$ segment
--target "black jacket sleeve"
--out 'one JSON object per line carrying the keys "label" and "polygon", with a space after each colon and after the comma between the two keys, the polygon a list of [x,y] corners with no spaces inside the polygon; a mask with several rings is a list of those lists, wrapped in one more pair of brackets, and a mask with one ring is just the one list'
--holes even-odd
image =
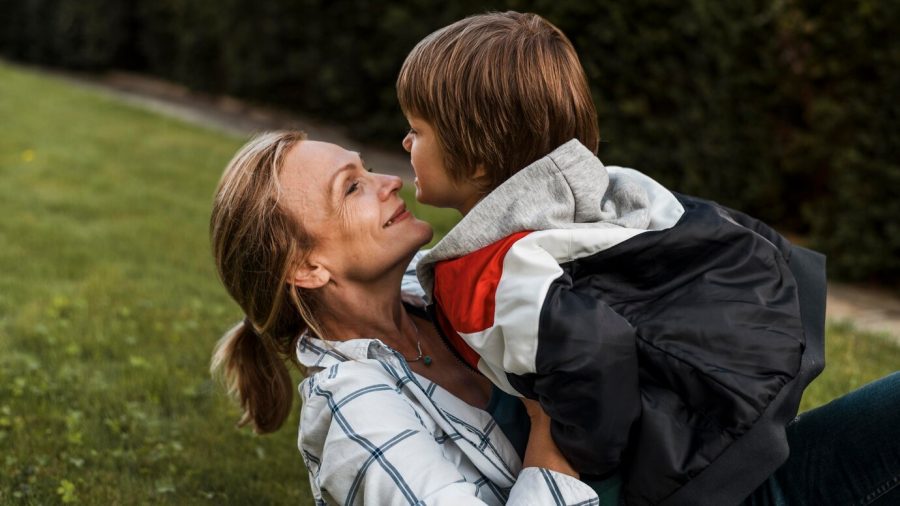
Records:
{"label": "black jacket sleeve", "polygon": [[538,399],[552,420],[551,430],[554,440],[572,465],[582,474],[600,475],[614,470],[619,464],[628,442],[631,428],[641,411],[635,332],[626,320],[588,290],[579,290],[569,272],[565,272],[550,286],[541,312],[535,374],[522,375],[507,374],[511,384],[527,397]]}

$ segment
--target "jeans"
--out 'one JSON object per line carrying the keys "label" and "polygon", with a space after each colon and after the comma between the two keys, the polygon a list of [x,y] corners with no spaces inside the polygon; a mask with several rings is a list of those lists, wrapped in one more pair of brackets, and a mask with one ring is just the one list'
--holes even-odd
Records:
{"label": "jeans", "polygon": [[[900,506],[900,372],[895,372],[815,409],[803,413],[786,428],[791,455],[784,464],[741,504],[748,506],[863,506]],[[622,483],[619,474],[601,481],[586,481],[599,494],[599,504],[620,506],[625,504],[620,492]]]}
{"label": "jeans", "polygon": [[816,409],[803,413],[787,427],[787,433],[790,449],[790,457],[775,473],[745,500],[744,504],[749,506],[770,505],[900,505],[900,372],[895,372]]}

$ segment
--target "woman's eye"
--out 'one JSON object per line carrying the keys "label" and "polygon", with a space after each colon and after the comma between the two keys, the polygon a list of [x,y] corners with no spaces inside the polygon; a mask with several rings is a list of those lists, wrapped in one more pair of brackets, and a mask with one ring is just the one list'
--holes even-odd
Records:
{"label": "woman's eye", "polygon": [[374,171],[373,169],[369,167],[370,168],[366,168],[366,171],[370,173],[373,173]]}
{"label": "woman's eye", "polygon": [[353,181],[350,185],[347,190],[346,195],[349,195],[357,190],[359,186],[359,181]]}
{"label": "woman's eye", "polygon": [[410,128],[407,133],[411,135],[416,135],[417,133],[416,129]]}

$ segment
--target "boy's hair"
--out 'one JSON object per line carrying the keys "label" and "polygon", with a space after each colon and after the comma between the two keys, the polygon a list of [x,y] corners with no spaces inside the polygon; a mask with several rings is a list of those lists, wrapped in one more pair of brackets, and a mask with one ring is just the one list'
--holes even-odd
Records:
{"label": "boy's hair", "polygon": [[418,43],[405,60],[397,81],[398,99],[405,115],[421,118],[433,126],[444,155],[444,164],[450,178],[456,181],[473,178],[478,167],[484,166],[487,175],[475,182],[482,191],[489,192],[520,170],[574,137],[596,154],[599,140],[596,111],[583,69],[571,42],[559,29],[537,14],[510,12],[471,16],[434,32]]}

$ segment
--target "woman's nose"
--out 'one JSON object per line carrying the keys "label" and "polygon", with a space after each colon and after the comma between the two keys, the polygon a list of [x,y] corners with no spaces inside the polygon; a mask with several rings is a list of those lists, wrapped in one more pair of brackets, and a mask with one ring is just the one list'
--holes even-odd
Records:
{"label": "woman's nose", "polygon": [[403,187],[403,182],[401,178],[394,175],[382,174],[378,175],[382,178],[382,182],[379,193],[382,199],[387,199],[394,193],[399,191]]}
{"label": "woman's nose", "polygon": [[407,133],[405,137],[403,138],[402,143],[403,148],[408,152],[411,152],[412,142],[412,135],[411,133]]}

